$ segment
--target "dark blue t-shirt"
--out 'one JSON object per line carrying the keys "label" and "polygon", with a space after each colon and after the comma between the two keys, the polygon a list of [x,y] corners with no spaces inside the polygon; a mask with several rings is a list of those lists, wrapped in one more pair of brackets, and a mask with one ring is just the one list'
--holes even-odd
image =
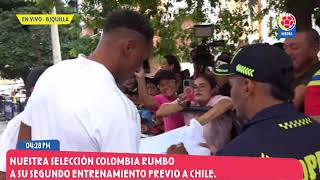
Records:
{"label": "dark blue t-shirt", "polygon": [[272,157],[295,158],[300,160],[304,171],[304,177],[307,179],[320,179],[320,131],[320,124],[311,121],[309,117],[296,111],[292,105],[288,103],[283,103],[265,109],[258,113],[250,120],[245,124],[240,135],[228,144],[224,146],[224,148],[215,154],[219,156],[237,156],[260,157]]}

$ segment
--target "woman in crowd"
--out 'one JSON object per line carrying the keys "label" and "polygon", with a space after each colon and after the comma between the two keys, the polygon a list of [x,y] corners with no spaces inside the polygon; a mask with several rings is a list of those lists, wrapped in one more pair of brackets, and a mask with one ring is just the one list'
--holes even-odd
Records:
{"label": "woman in crowd", "polygon": [[[204,136],[208,144],[211,148],[211,151],[215,152],[223,147],[226,143],[230,141],[230,137],[232,126],[232,119],[223,114],[232,108],[232,102],[230,98],[226,96],[217,95],[215,89],[216,85],[213,74],[200,74],[195,78],[193,87],[194,91],[194,99],[191,103],[192,106],[209,106],[213,107],[198,120],[202,124],[204,124]],[[183,94],[179,99],[171,103],[167,103],[162,105],[156,113],[156,117],[166,117],[172,114],[174,114],[183,110],[189,100],[187,99],[187,95]],[[202,114],[198,113],[183,113],[184,115],[185,124],[189,124],[190,120],[193,118],[197,118]]]}
{"label": "woman in crowd", "polygon": [[[140,72],[135,73],[137,79],[138,85],[138,90],[140,99],[144,106],[144,107],[156,112],[161,105],[165,103],[169,103],[175,100],[176,100],[177,96],[178,85],[177,80],[175,75],[172,71],[164,70],[160,70],[156,73],[155,77],[160,93],[159,95],[153,96],[149,95],[147,92],[146,84],[143,71],[141,68]],[[178,128],[185,125],[184,124],[183,116],[182,114],[178,112],[179,113],[173,113],[163,118],[164,128],[165,132],[173,129]]]}

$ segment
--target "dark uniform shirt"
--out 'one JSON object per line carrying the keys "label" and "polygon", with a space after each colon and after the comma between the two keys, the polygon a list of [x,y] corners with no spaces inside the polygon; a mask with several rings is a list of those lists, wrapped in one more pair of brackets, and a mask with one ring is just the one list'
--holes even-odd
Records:
{"label": "dark uniform shirt", "polygon": [[292,105],[288,103],[283,103],[265,109],[258,113],[244,125],[241,134],[222,149],[216,153],[216,155],[225,156],[242,156],[265,157],[274,157],[295,158],[300,160],[303,168],[304,177],[307,179],[320,179],[320,174],[319,170],[320,162],[320,124],[311,121],[311,119],[305,115],[296,111]]}

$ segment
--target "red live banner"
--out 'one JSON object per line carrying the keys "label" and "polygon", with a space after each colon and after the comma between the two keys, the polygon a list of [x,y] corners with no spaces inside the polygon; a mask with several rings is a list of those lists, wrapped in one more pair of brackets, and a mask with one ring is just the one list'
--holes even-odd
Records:
{"label": "red live banner", "polygon": [[7,179],[102,179],[196,179],[241,179],[245,180],[268,179],[287,179],[289,180],[302,179],[302,168],[298,160],[282,158],[257,158],[235,157],[194,156],[182,155],[161,155],[139,154],[105,153],[83,152],[49,151],[21,150],[12,150],[7,153],[7,170],[6,175]]}

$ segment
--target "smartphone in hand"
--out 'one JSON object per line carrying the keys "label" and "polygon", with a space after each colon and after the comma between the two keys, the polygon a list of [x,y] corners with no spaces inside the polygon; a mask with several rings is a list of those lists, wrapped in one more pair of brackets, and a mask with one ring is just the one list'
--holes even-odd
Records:
{"label": "smartphone in hand", "polygon": [[186,79],[182,81],[184,82],[183,83],[184,95],[185,93],[187,97],[190,102],[194,100],[194,94],[192,86],[192,80],[190,79]]}

